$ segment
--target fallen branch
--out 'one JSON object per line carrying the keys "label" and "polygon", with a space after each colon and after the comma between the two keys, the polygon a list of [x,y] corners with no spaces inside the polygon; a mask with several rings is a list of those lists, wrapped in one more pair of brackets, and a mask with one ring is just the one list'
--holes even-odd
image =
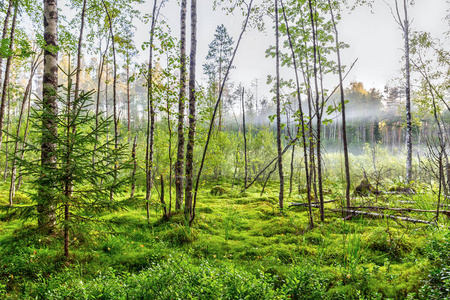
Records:
{"label": "fallen branch", "polygon": [[383,218],[389,218],[391,219],[404,221],[416,223],[421,223],[425,224],[434,225],[436,224],[433,222],[423,220],[419,219],[414,219],[406,217],[402,217],[398,216],[390,215],[376,213],[372,213],[363,211],[360,211],[348,209],[334,210],[336,209],[330,209],[331,211],[338,212],[345,212],[357,215],[357,214],[361,215],[365,215],[374,217]]}
{"label": "fallen branch", "polygon": [[[290,207],[297,206],[304,207],[308,207],[309,203],[292,203],[288,206]],[[319,207],[320,203],[321,202],[315,202],[310,204],[312,205],[310,206],[315,207]],[[330,203],[338,201],[339,200],[331,200],[327,201],[324,201],[324,203]]]}
{"label": "fallen branch", "polygon": [[[362,206],[360,207],[349,207],[349,209],[363,209],[382,210],[389,210],[403,212],[423,212],[436,213],[436,210],[415,209],[411,208],[393,208],[387,207],[367,206]],[[444,210],[442,211],[438,211],[450,217],[450,211]]]}
{"label": "fallen branch", "polygon": [[411,191],[406,190],[402,191],[378,191],[379,193],[386,194],[396,194],[409,195],[413,195],[418,194],[414,191]]}
{"label": "fallen branch", "polygon": [[[395,203],[406,204],[419,204],[415,201],[411,201],[397,200],[399,201],[395,201]],[[437,203],[421,202],[421,204],[425,204],[435,206],[439,204]],[[442,207],[450,207],[450,204],[440,203],[439,206]]]}
{"label": "fallen branch", "polygon": [[[255,177],[241,192],[245,191],[245,189],[248,189],[265,171],[268,168],[278,159],[278,156],[277,156],[263,169],[258,173]],[[285,154],[292,144],[294,144],[298,139],[297,137],[295,138],[289,142],[289,143],[284,149],[281,154],[282,157]]]}

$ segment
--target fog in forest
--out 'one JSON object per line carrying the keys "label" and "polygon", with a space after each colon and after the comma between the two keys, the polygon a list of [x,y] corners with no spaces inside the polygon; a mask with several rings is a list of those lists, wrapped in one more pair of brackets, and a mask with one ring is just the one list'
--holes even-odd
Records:
{"label": "fog in forest", "polygon": [[450,125],[450,0],[417,1],[409,0],[200,0],[0,0],[0,231],[0,299],[262,299],[362,299],[449,299],[450,277]]}

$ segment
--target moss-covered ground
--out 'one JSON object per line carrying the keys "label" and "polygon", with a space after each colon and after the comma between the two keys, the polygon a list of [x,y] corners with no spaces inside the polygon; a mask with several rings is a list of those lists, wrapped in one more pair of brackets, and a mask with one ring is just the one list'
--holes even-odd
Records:
{"label": "moss-covered ground", "polygon": [[[290,202],[305,202],[304,194],[287,197],[283,212],[278,209],[278,183],[269,183],[263,195],[259,195],[263,184],[256,184],[243,194],[238,187],[226,182],[215,182],[202,188],[198,199],[196,219],[191,229],[186,226],[182,213],[174,212],[170,220],[164,220],[156,197],[151,206],[150,220],[146,216],[143,194],[138,194],[137,203],[141,203],[101,217],[103,221],[72,233],[70,241],[71,258],[68,263],[63,256],[63,243],[61,231],[48,237],[36,231],[35,220],[0,219],[0,293],[4,299],[236,299],[430,299],[439,299],[446,293],[441,293],[450,282],[436,275],[446,264],[445,252],[448,235],[447,216],[440,217],[438,226],[387,219],[358,216],[344,220],[340,211],[343,189],[327,188],[326,200],[339,200],[326,205],[326,220],[320,223],[319,208],[313,208],[315,227],[309,228],[307,207],[288,207]],[[434,209],[435,195],[420,190],[416,195],[388,194],[352,198],[354,206],[364,205]],[[409,213],[391,212],[387,214],[434,221],[435,213]],[[225,193],[210,193],[215,186],[220,186]],[[19,193],[17,199],[27,203],[27,195]],[[6,200],[5,184],[2,188],[0,196]]]}

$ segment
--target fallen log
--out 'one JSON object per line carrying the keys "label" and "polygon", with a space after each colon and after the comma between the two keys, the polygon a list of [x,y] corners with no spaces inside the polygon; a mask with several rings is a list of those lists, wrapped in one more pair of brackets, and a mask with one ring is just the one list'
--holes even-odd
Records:
{"label": "fallen log", "polygon": [[344,209],[338,210],[334,209],[330,209],[331,211],[338,212],[347,212],[345,213],[364,215],[381,218],[389,218],[391,219],[404,221],[416,223],[420,223],[432,225],[436,225],[434,224],[436,223],[428,221],[419,219],[414,219],[406,217],[402,217],[398,216],[390,215],[376,213],[372,213],[363,211],[360,211],[348,209]]}
{"label": "fallen log", "polygon": [[389,194],[402,194],[411,195],[416,194],[416,192],[414,188],[410,187],[392,187],[394,188],[390,188],[389,191],[384,192],[384,193]]}
{"label": "fallen log", "polygon": [[[308,207],[309,205],[309,203],[296,203],[292,202],[289,206],[290,207],[297,206],[304,207]],[[310,204],[312,205],[310,206],[315,207],[319,207],[320,203],[321,202],[314,202]],[[338,201],[339,200],[331,200],[327,201],[324,201],[324,203],[330,203]]]}
{"label": "fallen log", "polygon": [[[417,201],[409,201],[400,200],[391,202],[390,203],[396,202],[394,203],[407,204],[417,204]],[[423,202],[420,204],[425,204],[429,205],[436,206],[439,204],[437,203],[431,203],[427,202]],[[450,207],[450,204],[440,203],[439,206],[442,207]]]}
{"label": "fallen log", "polygon": [[[387,210],[403,212],[424,212],[435,213],[438,211],[434,210],[417,209],[409,208],[396,208],[386,207],[368,206],[362,206],[358,207],[349,207],[349,209],[363,209],[382,210]],[[442,213],[448,216],[450,216],[450,211],[444,210],[440,210],[439,213]]]}

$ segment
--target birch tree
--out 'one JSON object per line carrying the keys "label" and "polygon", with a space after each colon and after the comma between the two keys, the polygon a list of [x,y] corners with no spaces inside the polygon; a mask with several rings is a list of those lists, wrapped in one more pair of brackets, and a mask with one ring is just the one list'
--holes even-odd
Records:
{"label": "birch tree", "polygon": [[57,126],[56,117],[58,113],[57,99],[58,81],[58,13],[57,0],[44,0],[44,63],[43,86],[43,102],[42,133],[41,148],[42,184],[39,189],[39,202],[37,207],[38,213],[38,224],[40,228],[46,231],[53,232],[56,220],[54,203],[54,194],[55,184],[54,179],[49,176],[45,177],[46,173],[51,173],[50,170],[56,168]]}

